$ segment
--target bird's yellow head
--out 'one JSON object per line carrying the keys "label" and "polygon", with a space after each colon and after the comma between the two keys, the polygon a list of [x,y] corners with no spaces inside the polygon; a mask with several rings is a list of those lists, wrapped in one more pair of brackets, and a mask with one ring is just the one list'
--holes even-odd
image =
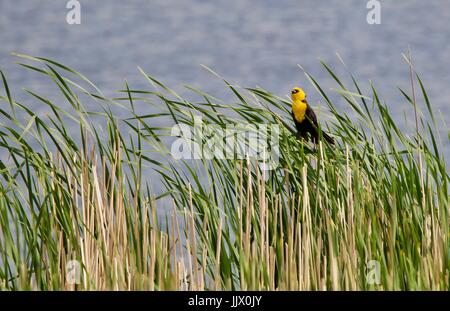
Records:
{"label": "bird's yellow head", "polygon": [[291,93],[291,97],[294,102],[302,102],[306,100],[306,95],[304,91],[300,88],[298,87],[296,87],[292,89]]}

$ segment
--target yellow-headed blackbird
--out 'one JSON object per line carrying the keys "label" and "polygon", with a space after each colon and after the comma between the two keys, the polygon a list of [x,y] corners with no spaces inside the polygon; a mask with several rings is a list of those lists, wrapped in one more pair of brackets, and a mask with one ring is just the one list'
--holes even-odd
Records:
{"label": "yellow-headed blackbird", "polygon": [[[306,95],[304,91],[299,87],[295,87],[291,92],[292,104],[292,116],[294,120],[296,126],[297,132],[297,137],[308,140],[308,134],[310,135],[313,142],[316,143],[318,142],[319,134],[319,128],[316,115],[306,100]],[[324,132],[322,130],[322,136],[329,144],[334,144],[334,139]]]}

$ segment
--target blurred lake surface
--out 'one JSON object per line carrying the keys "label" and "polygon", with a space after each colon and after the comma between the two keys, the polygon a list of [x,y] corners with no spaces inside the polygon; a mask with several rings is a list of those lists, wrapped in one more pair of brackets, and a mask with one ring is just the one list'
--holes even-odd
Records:
{"label": "blurred lake surface", "polygon": [[[205,1],[199,0],[133,0],[81,1],[81,25],[69,25],[66,21],[66,1],[43,0],[39,1],[19,0],[0,0],[0,67],[6,74],[15,98],[20,101],[34,101],[20,89],[25,87],[47,96],[55,93],[55,86],[37,74],[26,71],[14,63],[19,60],[10,53],[15,52],[53,59],[81,72],[109,96],[117,96],[116,90],[123,89],[125,79],[132,89],[152,89],[138,70],[139,66],[182,94],[190,95],[182,86],[188,84],[225,100],[235,100],[232,93],[217,79],[199,65],[206,65],[233,83],[247,87],[261,86],[280,96],[288,95],[292,86],[299,85],[305,88],[313,105],[319,105],[320,98],[297,65],[302,66],[316,78],[325,90],[337,87],[320,64],[319,59],[324,60],[336,73],[345,75],[350,69],[367,90],[372,80],[397,120],[413,119],[413,111],[402,98],[397,87],[410,90],[408,67],[401,55],[410,48],[417,71],[421,74],[436,114],[439,118],[442,140],[447,157],[450,153],[448,127],[443,121],[450,116],[450,8],[450,2],[438,0],[381,1],[381,25],[368,25],[366,1],[358,0],[305,1],[283,0],[274,1],[226,0]],[[350,110],[343,99],[334,101],[339,109]],[[342,65],[336,53],[342,57],[348,68]],[[43,106],[34,106],[44,113],[47,108]],[[425,112],[424,100],[419,96],[420,104]]]}

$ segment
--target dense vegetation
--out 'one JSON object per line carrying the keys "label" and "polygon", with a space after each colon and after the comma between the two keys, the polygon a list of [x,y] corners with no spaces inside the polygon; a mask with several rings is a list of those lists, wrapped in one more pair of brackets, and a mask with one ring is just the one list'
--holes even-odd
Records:
{"label": "dense vegetation", "polygon": [[[107,98],[84,75],[50,60],[19,55],[25,61],[20,65],[51,80],[70,109],[41,95],[36,90],[25,90],[30,99],[28,104],[16,102],[3,73],[3,89],[0,93],[0,289],[9,290],[37,289],[42,290],[156,290],[275,289],[282,290],[367,289],[420,289],[449,290],[449,176],[437,133],[441,123],[435,117],[424,86],[418,75],[411,71],[412,90],[403,90],[405,110],[413,124],[412,131],[402,130],[373,86],[366,95],[352,75],[348,87],[324,64],[324,68],[336,82],[340,100],[348,106],[351,116],[337,110],[327,91],[312,77],[305,73],[320,99],[328,108],[330,115],[319,114],[323,126],[337,139],[336,147],[321,143],[317,146],[297,140],[285,126],[291,125],[290,102],[262,89],[242,89],[225,82],[235,95],[235,101],[226,103],[193,88],[189,88],[201,101],[189,101],[141,70],[150,90],[135,90],[126,85],[119,98]],[[279,159],[274,169],[262,170],[260,161],[251,157],[224,159],[173,160],[170,156],[173,125],[194,126],[195,116],[201,116],[204,124],[219,127],[267,124],[279,126],[278,148]],[[94,113],[86,110],[81,101],[96,101],[104,110]],[[77,261],[81,272],[74,285],[72,270],[66,265],[71,260]],[[120,119],[113,112],[116,106],[127,110],[130,117]],[[44,106],[48,114],[37,113],[30,103]],[[151,191],[152,184],[163,184],[165,191]],[[200,137],[201,142],[210,142],[210,136]]]}

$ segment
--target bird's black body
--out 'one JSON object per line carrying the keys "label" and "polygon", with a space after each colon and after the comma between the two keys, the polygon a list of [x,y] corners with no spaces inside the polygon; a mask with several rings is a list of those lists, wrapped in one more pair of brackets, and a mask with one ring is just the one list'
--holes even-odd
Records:
{"label": "bird's black body", "polygon": [[[316,115],[312,109],[308,104],[305,113],[305,118],[302,122],[298,122],[295,118],[293,111],[292,116],[296,126],[297,132],[297,137],[303,139],[307,140],[309,139],[308,135],[310,135],[312,141],[316,144],[319,139],[319,128]],[[334,144],[334,139],[324,132],[322,130],[322,136],[329,144]]]}

